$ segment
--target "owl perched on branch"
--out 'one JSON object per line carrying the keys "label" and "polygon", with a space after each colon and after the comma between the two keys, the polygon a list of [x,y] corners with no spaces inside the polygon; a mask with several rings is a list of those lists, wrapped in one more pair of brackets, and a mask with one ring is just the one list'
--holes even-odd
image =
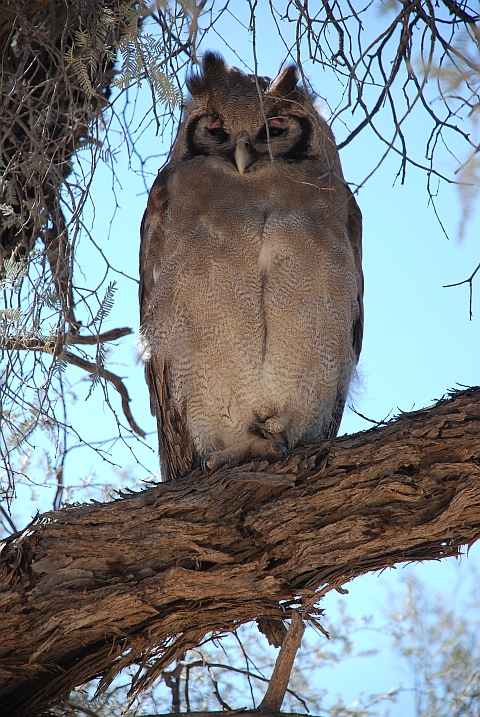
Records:
{"label": "owl perched on branch", "polygon": [[157,419],[162,479],[174,480],[199,465],[205,470],[247,459],[279,459],[300,442],[331,438],[337,434],[350,382],[360,352],[363,328],[363,279],[361,265],[361,212],[343,177],[333,133],[315,109],[311,98],[299,85],[295,66],[285,68],[274,81],[228,68],[222,57],[210,52],[204,55],[202,70],[188,79],[189,98],[169,161],[160,172],[152,188],[141,228],[140,277],[141,344],[153,412]]}

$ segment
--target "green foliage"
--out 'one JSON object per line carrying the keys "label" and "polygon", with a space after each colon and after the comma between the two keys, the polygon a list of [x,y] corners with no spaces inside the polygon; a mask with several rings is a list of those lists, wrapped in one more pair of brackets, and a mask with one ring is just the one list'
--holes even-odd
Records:
{"label": "green foliage", "polygon": [[[389,598],[389,622],[381,627],[373,625],[371,619],[354,617],[341,608],[335,623],[321,619],[331,637],[329,641],[308,629],[294,665],[282,711],[287,712],[308,712],[326,717],[387,717],[392,706],[399,703],[393,713],[429,717],[477,717],[480,713],[480,647],[478,640],[480,621],[476,580],[469,600],[461,600],[455,610],[448,606],[450,601],[444,593],[434,593],[416,578],[409,576]],[[94,710],[99,717],[135,717],[179,711],[208,711],[258,707],[273,667],[277,651],[269,647],[252,624],[239,629],[235,635],[218,637],[187,653],[164,673],[160,681],[129,704],[128,691],[134,672],[133,668],[117,679],[102,697],[94,697],[96,681],[71,695],[71,704]],[[365,684],[372,669],[368,662],[375,651],[360,648],[365,636],[371,630],[390,639],[391,650],[399,655],[397,666],[411,676],[402,686],[393,686],[378,694],[361,694],[351,702],[329,691],[329,670],[342,668],[352,659],[351,671],[365,676]]]}
{"label": "green foliage", "polygon": [[12,255],[3,261],[3,272],[0,273],[0,288],[6,288],[9,284],[14,292],[20,292],[22,279],[27,275],[27,267],[24,261],[15,259],[14,255]]}
{"label": "green foliage", "polygon": [[4,203],[0,203],[0,210],[2,217],[2,223],[6,228],[10,228],[14,226],[20,227],[22,222],[22,216],[15,213],[14,207],[10,204]]}
{"label": "green foliage", "polygon": [[123,1],[110,7],[101,7],[94,29],[79,29],[75,34],[75,43],[66,51],[66,61],[73,67],[81,87],[90,99],[97,93],[92,81],[100,67],[105,67],[116,60],[118,53],[123,60],[112,82],[112,86],[125,89],[137,83],[139,87],[144,79],[148,81],[155,102],[173,108],[181,101],[181,92],[170,77],[161,69],[165,61],[160,59],[165,56],[165,42],[142,30],[142,14],[148,13],[147,5],[143,3],[133,3],[129,0]]}
{"label": "green foliage", "polygon": [[158,39],[148,32],[139,33],[136,18],[134,23],[132,18],[124,35],[118,45],[118,50],[122,57],[121,70],[113,80],[112,85],[121,89],[125,89],[135,84],[141,86],[142,80],[146,79],[149,83],[154,101],[172,108],[179,104],[182,98],[180,90],[162,69],[162,63],[160,59],[164,54],[165,49],[163,39]]}
{"label": "green foliage", "polygon": [[431,593],[425,584],[411,576],[406,582],[403,595],[394,599],[395,608],[390,611],[390,624],[389,631],[392,637],[393,647],[403,658],[413,677],[416,717],[477,717],[480,713],[480,644],[478,638],[480,627],[480,615],[478,603],[478,586],[474,585],[470,600],[459,602],[455,611],[443,593]]}
{"label": "green foliage", "polygon": [[[259,706],[270,678],[278,651],[268,646],[264,637],[260,635],[255,625],[241,626],[234,635],[214,637],[199,648],[189,651],[169,669],[165,671],[157,684],[143,692],[131,703],[128,697],[129,679],[117,678],[102,697],[94,697],[95,682],[71,695],[70,702],[91,709],[100,717],[130,717],[156,713],[213,711],[221,709],[253,709]],[[328,683],[325,671],[350,659],[361,660],[369,655],[356,650],[359,627],[364,628],[367,621],[358,621],[343,614],[336,625],[328,625],[333,637],[328,643],[323,635],[319,639],[312,629],[308,631],[296,659],[282,709],[286,712],[312,713],[326,717],[374,717],[385,713],[383,708],[397,698],[398,687],[382,694],[367,696],[360,695],[353,703],[346,703],[340,696],[333,700],[327,689]],[[133,678],[136,670],[130,669],[123,676]]]}
{"label": "green foliage", "polygon": [[[93,85],[93,81],[97,74],[99,69],[106,69],[107,64],[115,61],[116,54],[113,45],[108,42],[111,35],[112,41],[115,35],[115,26],[118,19],[113,11],[108,8],[99,7],[97,22],[90,28],[80,28],[75,33],[75,42],[68,49],[65,55],[66,62],[71,64],[76,74],[81,87],[89,100],[96,95],[96,89]],[[127,11],[134,14],[135,10],[131,2],[123,2],[122,7],[127,5]],[[80,11],[82,16],[82,7],[87,3],[80,3]]]}
{"label": "green foliage", "polygon": [[105,294],[100,303],[98,311],[92,321],[98,332],[103,322],[107,318],[113,307],[114,303],[114,295],[117,289],[116,282],[114,280],[108,284]]}

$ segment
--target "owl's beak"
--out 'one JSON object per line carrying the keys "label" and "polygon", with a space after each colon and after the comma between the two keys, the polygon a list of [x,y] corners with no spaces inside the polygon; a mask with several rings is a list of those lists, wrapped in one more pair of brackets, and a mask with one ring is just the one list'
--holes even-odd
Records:
{"label": "owl's beak", "polygon": [[250,165],[251,161],[250,143],[248,135],[242,134],[237,138],[236,147],[234,155],[236,164],[240,175],[243,176],[245,169]]}

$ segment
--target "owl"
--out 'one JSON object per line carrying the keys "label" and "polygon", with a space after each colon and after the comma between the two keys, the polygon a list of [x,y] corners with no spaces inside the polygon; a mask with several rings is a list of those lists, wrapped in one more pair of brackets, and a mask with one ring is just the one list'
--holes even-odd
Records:
{"label": "owl", "polygon": [[219,54],[205,53],[201,70],[188,79],[189,97],[170,157],[152,186],[141,228],[140,273],[140,341],[153,413],[157,420],[162,480],[174,480],[200,465],[204,471],[250,459],[279,460],[300,442],[332,438],[337,434],[351,380],[361,349],[363,326],[363,278],[361,266],[361,212],[344,178],[332,130],[315,108],[312,98],[299,84],[297,68],[288,65],[274,81],[228,67]]}

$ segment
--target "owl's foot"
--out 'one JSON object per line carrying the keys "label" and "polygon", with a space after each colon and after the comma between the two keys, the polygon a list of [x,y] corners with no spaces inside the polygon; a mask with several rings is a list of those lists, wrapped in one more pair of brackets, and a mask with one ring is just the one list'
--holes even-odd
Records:
{"label": "owl's foot", "polygon": [[200,463],[202,470],[206,475],[208,471],[214,471],[225,465],[235,465],[245,460],[262,458],[271,461],[276,461],[280,460],[288,455],[288,451],[283,442],[266,438],[255,438],[246,444],[232,446],[226,449],[209,453],[201,458]]}
{"label": "owl's foot", "polygon": [[263,422],[256,423],[254,426],[266,439],[279,446],[285,456],[289,454],[286,448],[285,428],[283,422],[278,417],[274,416],[268,418]]}
{"label": "owl's foot", "polygon": [[269,417],[263,422],[255,424],[255,427],[262,432],[263,435],[268,434],[269,438],[271,435],[280,434],[284,431],[284,425],[278,417]]}

